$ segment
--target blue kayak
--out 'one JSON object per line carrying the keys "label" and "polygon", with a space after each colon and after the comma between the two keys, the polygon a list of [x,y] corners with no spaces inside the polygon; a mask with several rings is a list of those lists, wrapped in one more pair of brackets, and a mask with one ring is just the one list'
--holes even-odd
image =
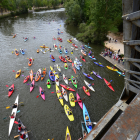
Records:
{"label": "blue kayak", "polygon": [[86,128],[88,133],[92,130],[92,126],[87,126],[86,122],[91,122],[90,117],[86,108],[85,104],[83,102],[83,116]]}
{"label": "blue kayak", "polygon": [[90,48],[92,48],[90,46],[86,45],[85,46],[85,47]]}
{"label": "blue kayak", "polygon": [[24,55],[25,53],[26,52],[22,49],[20,49],[20,53]]}
{"label": "blue kayak", "polygon": [[74,60],[74,65],[77,70],[80,70],[80,65],[77,64],[77,61]]}
{"label": "blue kayak", "polygon": [[[54,59],[53,55],[50,55],[51,60],[54,62],[55,62],[55,57]],[[53,57],[53,58],[52,59],[52,57]]]}
{"label": "blue kayak", "polygon": [[89,59],[90,58],[94,60],[96,60],[96,58],[93,58],[93,57],[89,55]]}
{"label": "blue kayak", "polygon": [[[49,77],[51,81],[55,81],[55,77],[54,73],[50,70],[49,73]],[[52,76],[51,73],[51,71],[52,72]]]}
{"label": "blue kayak", "polygon": [[64,48],[64,52],[67,54],[68,53],[67,49]]}
{"label": "blue kayak", "polygon": [[83,72],[84,75],[88,78],[92,80],[94,80],[91,76],[87,76],[89,75]]}
{"label": "blue kayak", "polygon": [[24,41],[26,42],[28,40],[28,36]]}
{"label": "blue kayak", "polygon": [[104,66],[98,63],[99,62],[94,62],[95,64],[99,66],[104,67]]}
{"label": "blue kayak", "polygon": [[123,76],[124,76],[126,75],[122,74],[122,72],[116,71],[118,73]]}
{"label": "blue kayak", "polygon": [[62,50],[60,49],[58,49],[59,53],[62,54]]}

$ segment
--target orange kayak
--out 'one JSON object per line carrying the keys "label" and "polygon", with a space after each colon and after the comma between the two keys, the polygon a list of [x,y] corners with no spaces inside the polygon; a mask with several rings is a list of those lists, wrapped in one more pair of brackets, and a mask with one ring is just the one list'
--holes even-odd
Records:
{"label": "orange kayak", "polygon": [[30,75],[30,79],[32,82],[33,78],[33,72],[31,68]]}
{"label": "orange kayak", "polygon": [[15,55],[17,55],[18,57],[19,53],[18,51],[16,52],[15,50]]}
{"label": "orange kayak", "polygon": [[28,66],[31,66],[33,63],[33,59],[31,58],[32,61],[28,61]]}
{"label": "orange kayak", "polygon": [[35,77],[35,81],[39,81],[39,80],[41,76],[41,69],[39,69],[36,73]]}
{"label": "orange kayak", "polygon": [[72,67],[76,75],[76,70],[74,64],[75,63],[72,63]]}
{"label": "orange kayak", "polygon": [[45,68],[42,73],[41,78],[42,81],[45,77],[46,73],[46,68]]}

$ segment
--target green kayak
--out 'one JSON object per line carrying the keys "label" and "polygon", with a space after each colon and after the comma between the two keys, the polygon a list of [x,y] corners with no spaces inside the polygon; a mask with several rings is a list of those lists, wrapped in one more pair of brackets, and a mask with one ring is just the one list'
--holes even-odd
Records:
{"label": "green kayak", "polygon": [[75,77],[71,76],[71,79],[72,83],[75,87],[76,89],[77,87],[77,81]]}
{"label": "green kayak", "polygon": [[51,86],[50,79],[48,79],[46,85],[47,83],[47,87],[49,90]]}

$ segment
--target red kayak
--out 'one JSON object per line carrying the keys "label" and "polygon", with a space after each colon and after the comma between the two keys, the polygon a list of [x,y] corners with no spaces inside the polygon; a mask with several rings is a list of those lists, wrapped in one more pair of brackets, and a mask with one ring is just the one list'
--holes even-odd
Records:
{"label": "red kayak", "polygon": [[71,44],[76,48],[78,48],[78,46],[73,43]]}
{"label": "red kayak", "polygon": [[115,92],[115,91],[111,85],[112,84],[108,85],[109,82],[104,78],[103,78],[105,82],[110,89]]}
{"label": "red kayak", "polygon": [[26,83],[29,79],[30,76],[29,75],[25,78],[24,79],[23,83]]}
{"label": "red kayak", "polygon": [[80,58],[85,62],[87,61],[80,55]]}
{"label": "red kayak", "polygon": [[72,63],[72,67],[76,75],[76,70],[74,64],[75,63]]}
{"label": "red kayak", "polygon": [[8,89],[13,88],[12,91],[8,91],[8,97],[10,97],[14,91],[14,84],[12,84],[10,88]]}
{"label": "red kayak", "polygon": [[75,91],[75,90],[65,85],[60,84],[60,86],[61,86],[66,89],[71,91]]}
{"label": "red kayak", "polygon": [[84,86],[83,85],[83,89],[85,93],[89,96],[90,96],[90,94],[89,89],[87,92],[87,88]]}
{"label": "red kayak", "polygon": [[59,55],[59,59],[65,63],[67,63],[67,62],[64,57],[60,56]]}

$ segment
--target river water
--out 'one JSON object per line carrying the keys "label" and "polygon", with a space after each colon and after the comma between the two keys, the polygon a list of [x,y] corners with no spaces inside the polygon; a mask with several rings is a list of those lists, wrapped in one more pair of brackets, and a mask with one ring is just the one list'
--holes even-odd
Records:
{"label": "river water", "polygon": [[[10,137],[8,137],[9,120],[9,116],[11,113],[11,108],[6,110],[6,106],[12,105],[15,100],[17,95],[19,94],[19,102],[23,102],[25,105],[19,105],[20,114],[19,112],[16,119],[20,118],[29,131],[31,130],[29,134],[31,140],[45,140],[54,138],[54,140],[60,140],[65,139],[66,127],[68,126],[73,140],[76,140],[82,136],[81,129],[81,121],[83,121],[83,113],[77,103],[75,107],[71,107],[74,115],[75,120],[72,122],[70,122],[65,114],[64,109],[59,102],[56,95],[55,90],[55,85],[52,85],[51,89],[48,90],[45,83],[49,77],[47,73],[44,81],[36,82],[36,86],[32,93],[29,92],[29,87],[30,81],[28,81],[28,85],[23,83],[24,76],[29,74],[29,71],[32,69],[34,73],[40,68],[46,68],[48,73],[50,65],[53,66],[56,64],[60,65],[63,73],[70,79],[71,75],[77,76],[78,84],[78,89],[76,90],[82,98],[85,98],[84,102],[90,115],[91,121],[98,122],[103,115],[117,102],[124,86],[124,79],[115,72],[111,71],[106,68],[99,67],[93,63],[93,61],[87,55],[86,60],[88,62],[82,62],[83,65],[82,70],[78,71],[76,75],[71,68],[71,64],[69,62],[70,69],[66,70],[64,69],[63,64],[58,58],[60,56],[59,52],[55,50],[55,51],[51,53],[56,58],[56,62],[53,63],[50,59],[50,52],[46,52],[46,54],[41,53],[37,54],[36,51],[38,47],[44,44],[53,49],[53,44],[62,44],[62,52],[64,47],[66,47],[72,60],[76,57],[80,59],[81,51],[80,53],[80,45],[85,43],[78,41],[73,42],[79,46],[79,50],[75,51],[73,55],[70,54],[71,48],[72,45],[66,41],[67,39],[75,36],[78,32],[77,27],[65,25],[66,16],[63,7],[62,9],[45,11],[37,12],[21,15],[18,18],[10,17],[0,20],[0,59],[1,57],[0,66],[1,75],[0,88],[0,96],[1,94],[0,103],[0,139],[5,140],[13,140],[15,135],[17,135],[17,124],[14,124]],[[105,84],[104,81],[99,79],[93,75],[94,81],[87,79],[81,72],[89,73],[93,70],[97,72],[103,77],[107,79],[108,81],[112,80],[112,85],[116,92],[111,91]],[[98,62],[101,62],[104,66],[108,65],[110,66],[112,65],[99,55],[100,52],[104,50],[104,46],[90,44],[91,47]],[[93,85],[95,92],[90,91],[91,95],[89,98],[83,91],[82,86],[85,85],[83,81],[84,79],[95,84]],[[36,97],[39,93],[39,86],[45,89],[46,100],[44,102],[41,97],[37,98]],[[15,49],[19,49],[21,48],[25,49],[26,53],[24,56],[22,55],[17,56],[11,52]],[[14,82],[15,86],[15,90],[12,96],[8,99],[8,89],[7,85],[11,86]],[[63,39],[62,43],[52,39],[53,36],[58,38],[58,27],[63,34],[59,35]],[[13,70],[18,71],[20,68],[23,72],[19,78],[15,79],[15,73]],[[32,66],[28,68],[28,60],[29,56],[34,58],[34,62]],[[23,37],[29,37],[29,40],[25,43]],[[17,35],[14,39],[10,33],[16,33]],[[69,86],[74,88],[70,82]],[[61,84],[64,84],[64,81],[61,81]],[[57,71],[56,67],[53,68]],[[32,38],[36,36],[36,39]],[[90,49],[85,49],[88,51]],[[6,116],[7,118],[3,120]],[[59,77],[62,79],[62,76]],[[73,93],[76,95],[76,92]],[[64,56],[64,52],[62,55]],[[69,106],[71,105],[67,103]]]}

